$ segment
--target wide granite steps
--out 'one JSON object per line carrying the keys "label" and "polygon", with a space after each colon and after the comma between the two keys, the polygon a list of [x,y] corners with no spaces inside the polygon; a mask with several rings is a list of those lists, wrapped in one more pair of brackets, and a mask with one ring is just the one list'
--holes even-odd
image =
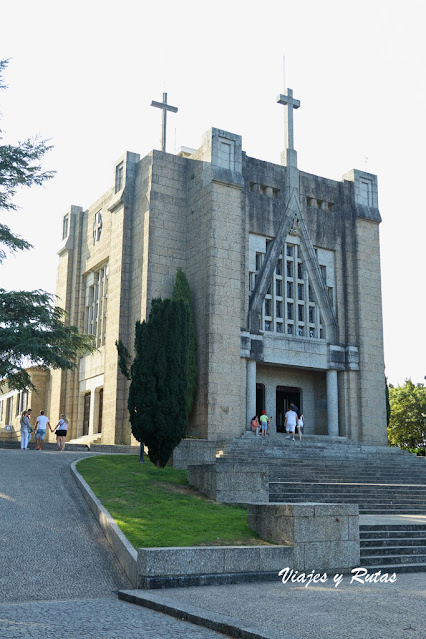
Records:
{"label": "wide granite steps", "polygon": [[303,447],[293,443],[291,447],[286,446],[274,447],[265,446],[257,448],[252,446],[245,446],[241,444],[237,447],[233,446],[226,447],[222,453],[221,458],[230,457],[236,459],[261,459],[265,460],[284,459],[290,461],[304,463],[315,463],[329,465],[340,465],[350,462],[375,464],[379,463],[384,466],[405,465],[421,468],[424,463],[425,459],[395,448],[386,448],[367,450],[338,447],[321,447],[315,446]]}
{"label": "wide granite steps", "polygon": [[297,503],[310,502],[359,504],[360,514],[402,514],[421,515],[426,514],[426,460],[396,448],[365,445],[339,438],[312,436],[293,442],[282,436],[257,437],[249,433],[229,443],[218,460],[219,465],[231,464],[236,466],[240,464],[265,471],[268,475],[269,499],[270,503]]}
{"label": "wide granite steps", "polygon": [[387,472],[383,471],[373,471],[369,472],[363,471],[361,467],[357,467],[352,469],[344,469],[340,472],[336,469],[332,474],[328,469],[324,470],[319,468],[313,469],[311,467],[303,468],[275,468],[269,464],[271,481],[308,481],[311,483],[321,483],[325,482],[330,483],[340,482],[347,483],[393,483],[403,485],[426,485],[426,467],[419,472],[415,469],[405,469],[400,472],[391,468]]}
{"label": "wide granite steps", "polygon": [[351,503],[359,505],[360,514],[426,514],[426,486],[420,485],[410,485],[362,483],[335,483],[283,482],[269,481],[269,502],[274,503],[296,503],[311,502],[334,503]]}
{"label": "wide granite steps", "polygon": [[[386,516],[408,515],[417,517],[426,515],[426,460],[396,448],[365,445],[347,441],[343,438],[307,437],[301,442],[288,440],[281,436],[261,438],[249,433],[225,446],[215,462],[220,466],[229,466],[237,471],[239,466],[265,472],[268,479],[270,503],[345,503],[358,504],[360,515]],[[404,523],[404,517],[395,517],[402,522],[398,525],[360,525],[361,551],[361,565],[371,572],[403,572],[426,571],[426,524],[412,525]]]}
{"label": "wide granite steps", "polygon": [[426,525],[422,524],[404,525],[378,525],[360,525],[360,548],[361,566],[367,568],[369,572],[380,570],[387,573],[396,572],[405,572],[426,571]]}
{"label": "wide granite steps", "polygon": [[314,436],[307,436],[302,441],[287,439],[282,435],[275,435],[270,438],[258,437],[249,434],[233,440],[224,447],[223,453],[235,455],[239,453],[271,456],[278,455],[283,455],[287,457],[304,458],[314,456],[324,458],[330,457],[361,458],[371,458],[377,454],[382,458],[400,458],[413,459],[414,456],[407,451],[403,451],[394,447],[368,445],[340,438],[334,438]]}

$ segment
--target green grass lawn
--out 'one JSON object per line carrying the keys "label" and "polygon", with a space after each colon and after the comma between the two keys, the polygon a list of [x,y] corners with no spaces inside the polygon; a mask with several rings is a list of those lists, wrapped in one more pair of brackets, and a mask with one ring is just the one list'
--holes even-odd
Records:
{"label": "green grass lawn", "polygon": [[167,467],[161,470],[147,460],[142,464],[136,456],[119,455],[111,456],[87,458],[77,463],[78,470],[135,548],[144,547],[188,546],[205,545],[246,545],[267,543],[259,539],[258,535],[247,526],[247,511],[244,507],[220,504],[207,499],[189,487],[185,471]]}

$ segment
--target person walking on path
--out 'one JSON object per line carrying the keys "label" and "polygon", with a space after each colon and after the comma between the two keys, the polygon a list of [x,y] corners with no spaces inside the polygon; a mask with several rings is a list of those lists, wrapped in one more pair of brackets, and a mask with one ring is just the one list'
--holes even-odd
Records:
{"label": "person walking on path", "polygon": [[60,419],[57,425],[53,431],[56,432],[57,440],[57,450],[65,451],[65,441],[68,427],[69,423],[67,419],[65,414],[61,414]]}
{"label": "person walking on path", "polygon": [[29,441],[31,437],[31,431],[32,431],[28,415],[28,411],[26,410],[22,412],[20,423],[21,429],[21,449],[27,450],[28,448]]}
{"label": "person walking on path", "polygon": [[35,428],[36,450],[42,450],[42,446],[45,436],[47,425],[52,432],[52,430],[49,422],[49,418],[44,414],[44,411],[40,411],[40,414],[37,418]]}

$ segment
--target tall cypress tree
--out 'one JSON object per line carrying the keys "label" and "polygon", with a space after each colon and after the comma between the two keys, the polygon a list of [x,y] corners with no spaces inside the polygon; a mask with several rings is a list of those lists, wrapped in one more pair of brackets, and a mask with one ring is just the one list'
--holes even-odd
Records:
{"label": "tall cypress tree", "polygon": [[159,467],[164,467],[171,455],[174,449],[185,435],[187,421],[188,368],[189,314],[187,306],[182,300],[157,299],[153,302],[148,322],[136,323],[135,350],[135,358],[132,365],[128,404],[133,435],[139,441],[144,442],[147,446],[150,459]]}
{"label": "tall cypress tree", "polygon": [[189,339],[188,362],[188,415],[190,415],[194,404],[197,385],[197,374],[196,353],[197,347],[194,320],[194,316],[191,293],[189,283],[185,274],[181,268],[178,268],[176,276],[173,294],[173,299],[184,301],[187,306],[189,314]]}

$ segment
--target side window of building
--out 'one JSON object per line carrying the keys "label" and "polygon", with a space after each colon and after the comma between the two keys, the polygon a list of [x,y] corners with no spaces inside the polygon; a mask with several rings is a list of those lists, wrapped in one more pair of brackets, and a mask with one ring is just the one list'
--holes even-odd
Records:
{"label": "side window of building", "polygon": [[116,166],[115,183],[115,194],[123,188],[124,166],[123,162],[121,162]]}
{"label": "side window of building", "polygon": [[92,334],[96,336],[96,343],[98,347],[105,345],[107,305],[108,287],[108,264],[104,264],[102,267],[86,275],[85,298],[84,332],[88,334]]}
{"label": "side window of building", "polygon": [[69,229],[69,216],[68,214],[64,216],[63,221],[63,231],[62,238],[63,240],[67,238],[68,237]]}

